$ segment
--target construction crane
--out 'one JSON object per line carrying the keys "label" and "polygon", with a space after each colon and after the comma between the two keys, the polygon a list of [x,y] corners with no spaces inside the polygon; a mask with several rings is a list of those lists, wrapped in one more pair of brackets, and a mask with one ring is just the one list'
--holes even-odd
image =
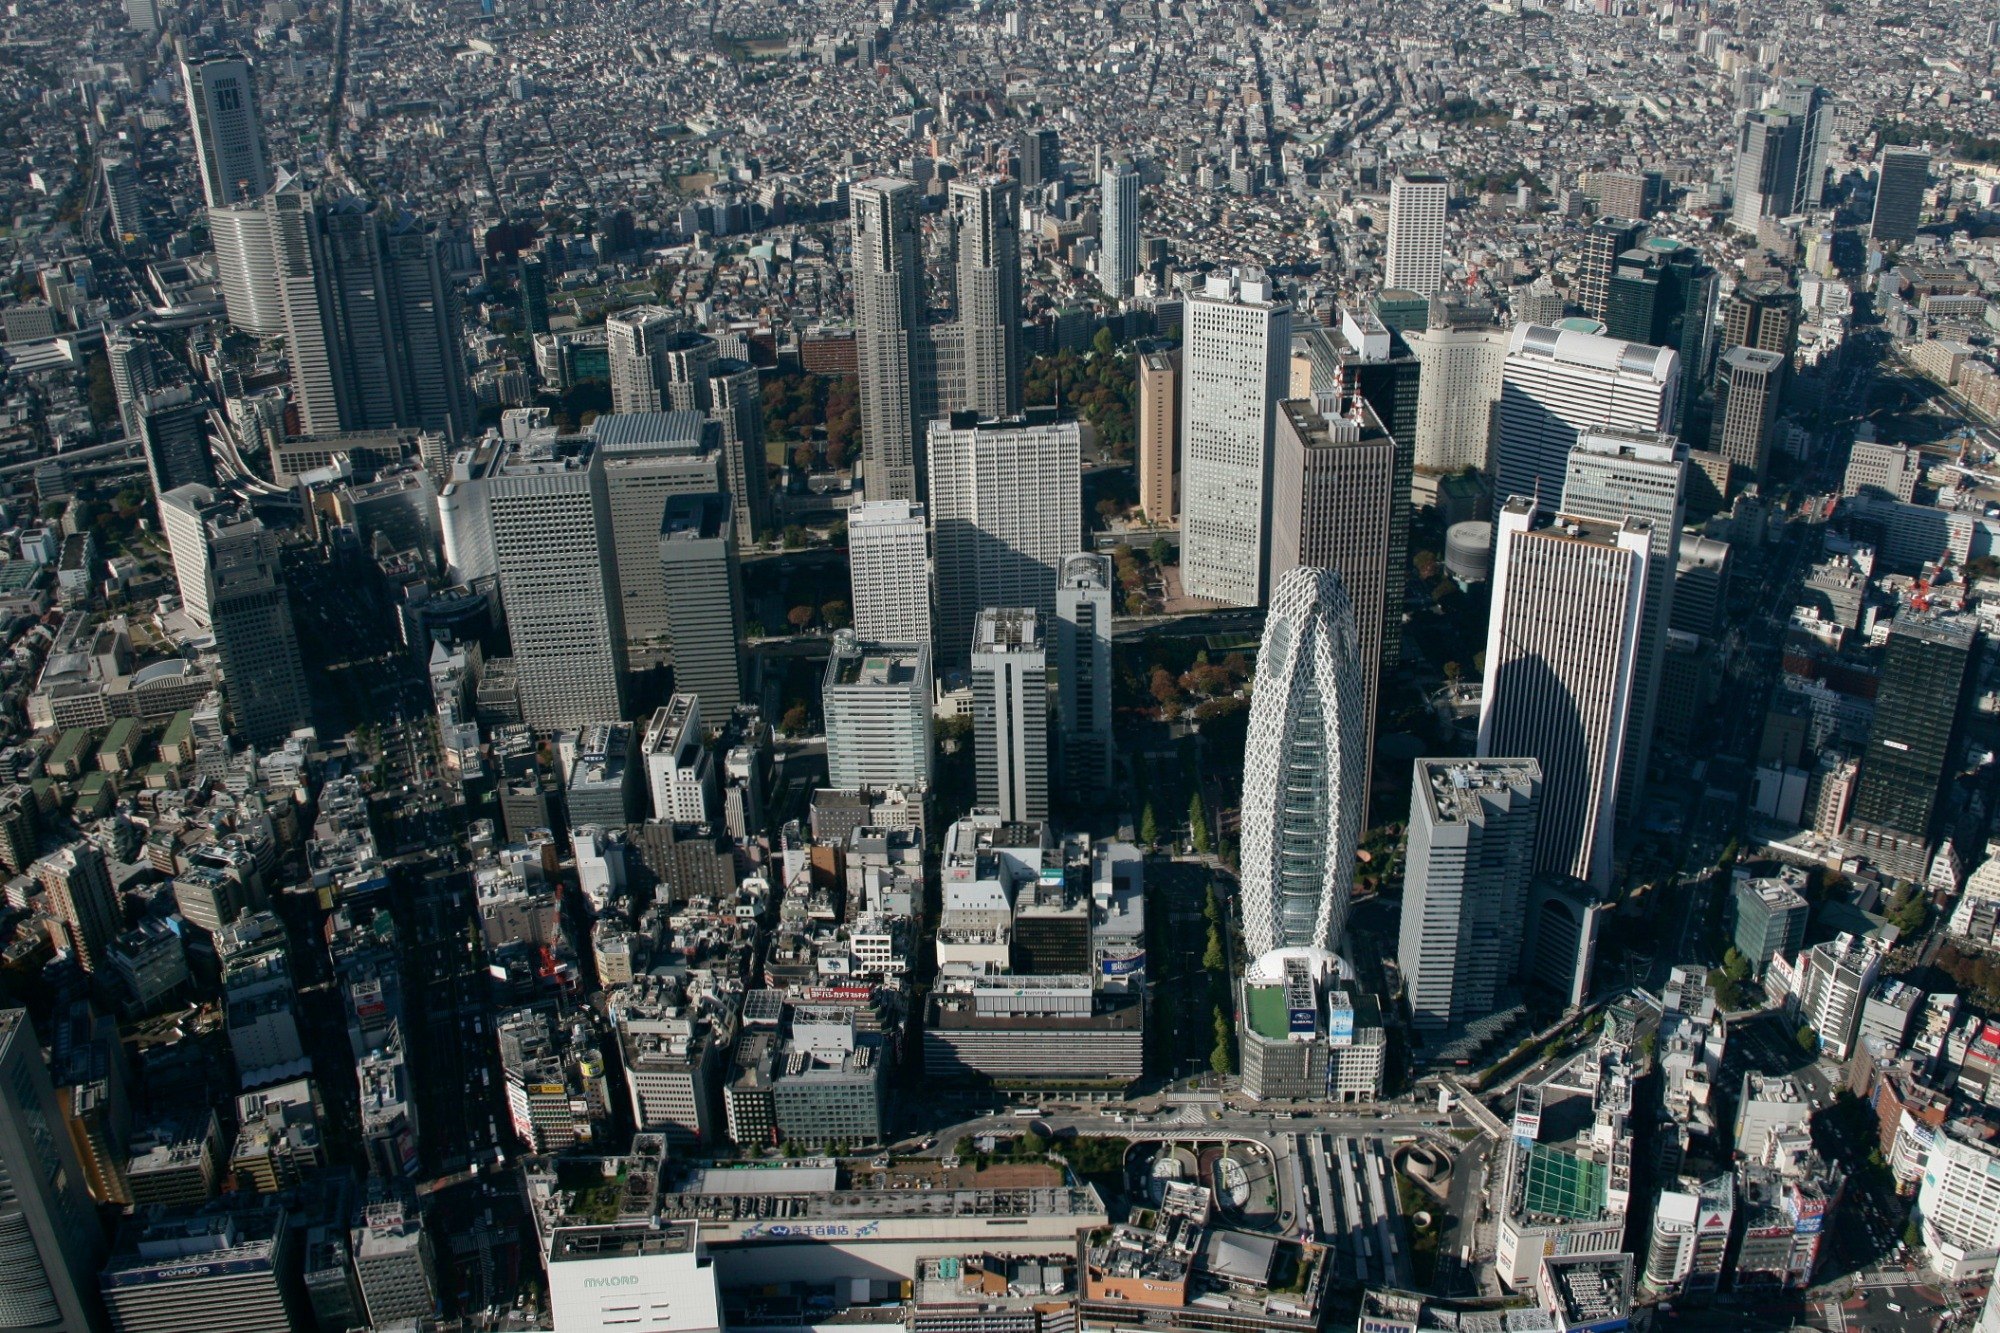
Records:
{"label": "construction crane", "polygon": [[[1928,566],[1926,572],[1917,579],[1913,587],[1911,602],[1912,609],[1921,612],[1930,610],[1930,595],[1933,585],[1933,577]],[[1947,548],[1935,563],[1935,572],[1941,577],[1949,568],[1952,552]]]}

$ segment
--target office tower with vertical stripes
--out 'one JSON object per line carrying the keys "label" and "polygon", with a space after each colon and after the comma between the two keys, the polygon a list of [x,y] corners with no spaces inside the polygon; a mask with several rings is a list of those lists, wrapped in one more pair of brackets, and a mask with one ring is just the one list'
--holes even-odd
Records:
{"label": "office tower with vertical stripes", "polygon": [[1095,553],[1075,553],[1064,558],[1057,582],[1054,625],[1058,684],[1058,761],[1072,801],[1092,805],[1109,793],[1113,779],[1112,682],[1112,599],[1113,573],[1111,557]]}
{"label": "office tower with vertical stripes", "polygon": [[1503,1009],[1502,993],[1521,971],[1534,868],[1542,783],[1541,768],[1535,759],[1418,759],[1414,767],[1397,958],[1406,986],[1412,1024],[1420,1033],[1442,1035]]}
{"label": "office tower with vertical stripes", "polygon": [[656,305],[642,305],[613,313],[605,319],[606,353],[613,413],[624,414],[664,411],[669,402],[661,369],[661,344],[680,331],[681,321],[673,312]]}
{"label": "office tower with vertical stripes", "polygon": [[1833,115],[1830,96],[1826,90],[1805,79],[1787,79],[1781,84],[1774,108],[1793,118],[1799,129],[1798,163],[1790,208],[1784,211],[1789,215],[1814,211],[1822,206],[1829,149],[1831,144]]}
{"label": "office tower with vertical stripes", "polygon": [[1288,393],[1292,311],[1260,268],[1209,274],[1204,290],[1186,301],[1181,371],[1181,426],[1183,446],[1182,575],[1186,594],[1239,606],[1262,605],[1266,586],[1270,468],[1279,402]]}
{"label": "office tower with vertical stripes", "polygon": [[986,419],[1013,416],[1021,410],[1022,375],[1019,186],[1008,178],[962,179],[953,180],[948,191],[955,259],[955,320],[959,332],[954,342],[961,364],[950,378],[959,391],[947,402],[952,410],[974,411]]}
{"label": "office tower with vertical stripes", "polygon": [[1054,413],[1042,408],[1021,418],[980,422],[967,413],[931,423],[928,437],[931,533],[936,595],[936,661],[954,666],[964,664],[979,611],[992,606],[1033,607],[1045,624],[1054,613],[1057,576],[1062,560],[1082,543],[1080,456],[1081,432],[1078,423],[1052,420]]}
{"label": "office tower with vertical stripes", "polygon": [[1511,330],[1504,367],[1493,448],[1496,505],[1512,497],[1540,497],[1552,507],[1566,472],[1569,455],[1582,431],[1594,427],[1668,435],[1677,430],[1681,367],[1677,353],[1669,349],[1625,342],[1586,332],[1523,324]]}
{"label": "office tower with vertical stripes", "polygon": [[924,315],[917,186],[900,178],[872,178],[850,188],[858,394],[865,492],[869,500],[921,501],[924,497],[923,387],[918,382],[917,342]]}
{"label": "office tower with vertical stripes", "polygon": [[1739,131],[1730,226],[1754,236],[1762,219],[1788,216],[1797,209],[1805,126],[1801,119],[1775,109],[1750,112]]}
{"label": "office tower with vertical stripes", "polygon": [[864,639],[849,629],[835,633],[822,689],[829,785],[837,790],[927,790],[932,783],[933,737],[931,658],[928,643],[886,643]]}
{"label": "office tower with vertical stripes", "polygon": [[1723,353],[1718,366],[1708,448],[1728,460],[1732,476],[1731,494],[1745,482],[1761,482],[1765,474],[1781,391],[1786,378],[1787,360],[1776,352],[1745,346],[1733,346]]}
{"label": "office tower with vertical stripes", "polygon": [[0,1009],[0,1187],[0,1239],[7,1260],[0,1268],[0,1306],[9,1328],[27,1333],[84,1333],[103,1326],[96,1286],[104,1251],[103,1234],[85,1185],[86,1176],[77,1156],[30,1017],[24,1008]]}
{"label": "office tower with vertical stripes", "polygon": [[705,714],[720,724],[744,701],[744,600],[729,498],[721,493],[677,496],[668,501],[662,519],[659,544],[673,653],[675,691],[696,696]]}
{"label": "office tower with vertical stripes", "polygon": [[848,510],[848,548],[853,624],[856,634],[864,640],[903,644],[931,644],[933,639],[927,521],[924,506],[902,501],[869,501]]}
{"label": "office tower with vertical stripes", "polygon": [[600,415],[587,430],[602,456],[624,638],[635,666],[642,655],[649,661],[661,658],[670,641],[665,588],[659,558],[660,521],[667,501],[676,496],[706,494],[723,488],[718,429],[694,411]]}
{"label": "office tower with vertical stripes", "polygon": [[975,803],[979,809],[995,812],[1005,821],[1037,821],[1049,818],[1049,753],[1046,649],[1042,619],[1033,607],[988,607],[979,612],[971,641],[970,663],[974,697]]}
{"label": "office tower with vertical stripes", "polygon": [[1611,888],[1614,820],[1641,634],[1652,524],[1638,516],[1607,523],[1538,510],[1531,498],[1514,497],[1499,510],[1478,742],[1479,757],[1531,757],[1541,764],[1544,786],[1535,865],[1538,873],[1581,880],[1600,896]]}
{"label": "office tower with vertical stripes", "polygon": [[1924,194],[1928,184],[1930,157],[1926,150],[1914,147],[1890,147],[1883,150],[1876,183],[1876,191],[1870,235],[1878,243],[1907,244],[1915,240],[1921,220]]}
{"label": "office tower with vertical stripes", "polygon": [[1362,772],[1371,772],[1375,721],[1383,672],[1385,635],[1400,634],[1399,599],[1390,598],[1393,496],[1396,444],[1359,392],[1316,393],[1312,400],[1287,400],[1280,405],[1275,442],[1271,510],[1271,578],[1274,583],[1295,568],[1330,569],[1337,574],[1351,601],[1363,693]]}
{"label": "office tower with vertical stripes", "polygon": [[1139,507],[1151,524],[1172,527],[1178,519],[1179,416],[1180,406],[1178,386],[1179,358],[1178,351],[1143,353],[1138,369],[1138,408],[1136,462]]}
{"label": "office tower with vertical stripes", "polygon": [[1139,225],[1141,186],[1139,170],[1133,162],[1120,160],[1105,167],[1100,177],[1100,248],[1097,260],[1099,282],[1106,295],[1116,301],[1130,296],[1133,282],[1139,270]]}
{"label": "office tower with vertical stripes", "polygon": [[1411,291],[1428,297],[1442,288],[1449,181],[1438,175],[1397,176],[1391,183],[1383,287]]}
{"label": "office tower with vertical stripes", "polygon": [[1613,525],[1631,516],[1646,519],[1651,526],[1646,586],[1618,792],[1620,821],[1630,827],[1639,819],[1645,791],[1685,515],[1687,447],[1671,435],[1598,429],[1584,431],[1571,453],[1561,498],[1562,513]]}
{"label": "office tower with vertical stripes", "polygon": [[231,56],[181,62],[183,90],[190,117],[196,164],[207,205],[212,208],[257,201],[275,182],[267,157],[251,65],[243,57]]}
{"label": "office tower with vertical stripes", "polygon": [[1279,948],[1306,947],[1338,952],[1342,944],[1369,775],[1364,766],[1366,693],[1354,605],[1337,572],[1301,567],[1276,579],[1259,650],[1245,754],[1241,818],[1241,905],[1245,951],[1253,959]]}
{"label": "office tower with vertical stripes", "polygon": [[277,537],[256,518],[245,512],[208,520],[208,608],[224,680],[224,692],[236,731],[248,742],[261,748],[279,745],[295,730],[313,724],[312,703],[292,618]]}
{"label": "office tower with vertical stripes", "polygon": [[186,386],[177,385],[141,394],[134,404],[142,453],[155,499],[182,485],[214,486],[216,480],[207,431],[207,403]]}
{"label": "office tower with vertical stripes", "polygon": [[1848,831],[1849,840],[1887,873],[1914,882],[1923,879],[1938,835],[1945,782],[1959,761],[1968,693],[1977,675],[1978,622],[1971,616],[1905,610],[1892,624]]}

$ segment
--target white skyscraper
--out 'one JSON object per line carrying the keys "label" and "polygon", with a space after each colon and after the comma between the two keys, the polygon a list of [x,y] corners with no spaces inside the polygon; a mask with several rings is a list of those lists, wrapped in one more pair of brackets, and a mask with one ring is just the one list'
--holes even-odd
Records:
{"label": "white skyscraper", "polygon": [[1100,181],[1102,196],[1100,208],[1101,233],[1098,270],[1100,284],[1108,296],[1119,299],[1130,295],[1132,284],[1139,270],[1140,175],[1136,165],[1128,161],[1119,161],[1104,167]]}
{"label": "white skyscraper", "polygon": [[722,488],[720,454],[714,443],[714,432],[697,412],[613,413],[598,417],[588,430],[602,454],[626,641],[631,652],[657,658],[669,639],[667,598],[660,556],[660,529],[665,503],[676,496],[708,494]]}
{"label": "white skyscraper", "polygon": [[1434,175],[1399,176],[1391,183],[1386,251],[1384,286],[1428,296],[1439,291],[1443,284],[1443,266],[1449,185],[1445,177]]}
{"label": "white skyscraper", "polygon": [[1288,394],[1290,375],[1291,307],[1279,299],[1261,269],[1210,274],[1204,291],[1186,301],[1182,366],[1182,575],[1185,593],[1241,606],[1257,606],[1263,602],[1268,544],[1266,528],[1277,403]]}
{"label": "white skyscraper", "polygon": [[906,501],[870,501],[849,509],[848,536],[852,615],[855,634],[865,640],[907,644],[932,642],[932,626],[927,521],[924,506]]}
{"label": "white skyscraper", "polygon": [[1064,558],[1057,583],[1055,625],[1059,699],[1058,759],[1073,798],[1087,805],[1110,788],[1112,780],[1112,682],[1111,637],[1113,566],[1110,557],[1094,553],[1077,553]]}
{"label": "white skyscraper", "polygon": [[1538,873],[1581,879],[1601,894],[1610,887],[1616,795],[1634,686],[1652,531],[1651,521],[1633,516],[1615,524],[1538,511],[1530,499],[1515,497],[1498,514],[1478,750],[1480,757],[1530,757],[1540,762],[1544,780],[1536,863]]}
{"label": "white skyscraper", "polygon": [[209,518],[228,512],[231,506],[206,485],[190,484],[173,488],[159,496],[159,510],[183,607],[194,624],[205,629],[211,625],[209,594],[209,553],[206,524]]}
{"label": "white skyscraper", "polygon": [[1520,969],[1533,874],[1542,772],[1534,759],[1419,759],[1415,763],[1397,963],[1405,980],[1413,1025],[1424,1031],[1447,1031],[1499,1010],[1501,988],[1514,980]]}
{"label": "white skyscraper", "polygon": [[984,608],[979,614],[972,641],[971,666],[974,695],[976,807],[996,812],[1006,821],[1046,820],[1049,813],[1049,754],[1046,653],[1037,612],[1031,607]]}
{"label": "white skyscraper", "polygon": [[956,342],[961,364],[954,373],[940,366],[940,378],[954,389],[947,399],[955,408],[973,411],[985,417],[1004,417],[1020,412],[1023,368],[1021,334],[1019,185],[1010,178],[955,179],[949,187],[955,255]]}
{"label": "white skyscraper", "polygon": [[486,484],[486,501],[501,594],[513,647],[524,721],[538,729],[579,728],[593,721],[624,718],[626,658],[616,559],[607,498],[603,452],[592,440],[528,440],[513,447]]}
{"label": "white skyscraper", "polygon": [[1492,451],[1496,505],[1514,496],[1541,496],[1544,506],[1553,506],[1566,474],[1569,456],[1583,430],[1597,427],[1651,434],[1672,434],[1676,430],[1681,368],[1677,352],[1579,331],[1516,324],[1509,337]]}
{"label": "white skyscraper", "polygon": [[921,248],[919,244],[918,190],[913,181],[897,178],[873,178],[850,189],[859,417],[862,436],[862,461],[866,495],[870,500],[922,500],[924,492],[920,410],[925,388],[919,383],[916,349],[923,313]]}
{"label": "white skyscraper", "polygon": [[680,317],[658,305],[644,305],[616,312],[606,319],[606,347],[613,413],[660,412],[668,405],[659,343],[680,329]]}
{"label": "white skyscraper", "polygon": [[1493,410],[1501,395],[1509,334],[1496,327],[1445,327],[1405,331],[1403,340],[1421,365],[1414,441],[1411,446],[1416,469],[1439,474],[1457,473],[1469,467],[1485,471],[1489,468]]}
{"label": "white skyscraper", "polygon": [[928,438],[929,511],[936,571],[936,660],[955,665],[965,662],[975,618],[989,606],[1032,606],[1045,622],[1054,614],[1057,573],[1062,559],[1078,548],[1082,538],[1079,426],[1051,419],[1054,413],[1038,412],[1005,421],[975,421],[969,413],[931,423]]}
{"label": "white skyscraper", "polygon": [[242,57],[220,57],[194,63],[183,60],[181,69],[184,93],[191,120],[193,144],[206,202],[212,208],[257,200],[273,185],[273,175],[267,161],[251,66]]}
{"label": "white skyscraper", "polygon": [[1367,784],[1365,697],[1360,646],[1351,600],[1337,573],[1299,567],[1280,576],[1274,589],[1259,651],[1246,746],[1241,817],[1242,912],[1246,952],[1254,959],[1276,948],[1309,947],[1337,951],[1342,941]]}
{"label": "white skyscraper", "polygon": [[933,741],[930,654],[928,643],[899,644],[865,641],[849,630],[835,634],[822,693],[830,787],[842,790],[929,789]]}
{"label": "white skyscraper", "polygon": [[279,337],[285,332],[283,295],[278,283],[277,264],[269,211],[261,201],[223,207],[214,205],[207,210],[210,238],[227,317],[234,328],[257,337]]}
{"label": "white skyscraper", "polygon": [[1614,524],[1634,515],[1652,524],[1645,606],[1637,649],[1634,686],[1624,745],[1625,759],[1619,783],[1620,819],[1628,822],[1637,817],[1644,792],[1679,557],[1684,505],[1687,446],[1670,436],[1587,429],[1571,453],[1561,501],[1562,513]]}

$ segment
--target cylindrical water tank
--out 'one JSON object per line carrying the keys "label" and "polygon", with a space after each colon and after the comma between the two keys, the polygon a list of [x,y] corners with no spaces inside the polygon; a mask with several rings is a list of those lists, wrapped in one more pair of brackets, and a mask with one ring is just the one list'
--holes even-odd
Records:
{"label": "cylindrical water tank", "polygon": [[1451,525],[1446,534],[1444,563],[1448,572],[1462,584],[1485,582],[1491,577],[1493,528],[1489,521],[1470,520]]}

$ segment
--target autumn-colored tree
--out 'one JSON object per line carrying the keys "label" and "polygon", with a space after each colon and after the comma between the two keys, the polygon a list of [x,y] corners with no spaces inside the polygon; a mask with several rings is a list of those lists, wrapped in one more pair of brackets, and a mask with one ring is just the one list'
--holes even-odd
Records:
{"label": "autumn-colored tree", "polygon": [[1153,697],[1162,705],[1178,704],[1181,692],[1179,684],[1164,666],[1155,666],[1149,681],[1149,688]]}
{"label": "autumn-colored tree", "polygon": [[787,733],[795,735],[801,733],[807,728],[809,720],[808,710],[804,702],[795,702],[783,714],[780,721],[780,728]]}
{"label": "autumn-colored tree", "polygon": [[804,604],[792,607],[786,618],[796,631],[802,631],[812,624],[817,615],[813,607]]}
{"label": "autumn-colored tree", "polygon": [[821,619],[829,629],[836,630],[846,628],[853,622],[848,602],[841,599],[834,599],[823,604],[819,610]]}

